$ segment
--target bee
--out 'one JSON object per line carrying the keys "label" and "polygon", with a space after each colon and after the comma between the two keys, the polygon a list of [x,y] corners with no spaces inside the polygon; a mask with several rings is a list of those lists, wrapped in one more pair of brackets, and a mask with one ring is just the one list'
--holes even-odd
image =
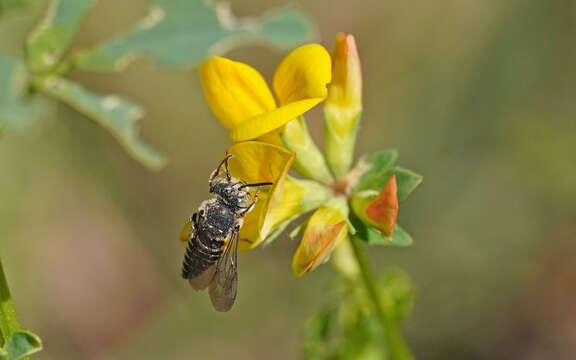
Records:
{"label": "bee", "polygon": [[[182,278],[187,279],[194,290],[203,290],[207,288],[215,310],[225,312],[230,310],[236,299],[238,284],[237,264],[238,242],[239,234],[244,218],[254,207],[258,199],[258,188],[253,198],[248,190],[252,187],[270,186],[274,183],[266,182],[248,184],[241,180],[231,176],[229,169],[229,159],[234,156],[229,153],[212,173],[209,180],[209,199],[202,202],[197,212],[192,215],[186,223],[180,237],[187,242],[187,246],[182,266]],[[225,172],[221,171],[224,166]]]}

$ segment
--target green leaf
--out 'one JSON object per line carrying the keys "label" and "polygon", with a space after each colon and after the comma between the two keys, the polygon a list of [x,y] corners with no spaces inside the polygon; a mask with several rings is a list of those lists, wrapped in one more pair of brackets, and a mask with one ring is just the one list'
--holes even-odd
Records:
{"label": "green leaf", "polygon": [[357,192],[365,190],[380,190],[386,185],[393,173],[391,168],[398,156],[397,152],[394,150],[388,150],[374,153],[360,160],[358,168],[364,171],[362,175],[353,190],[353,192]]}
{"label": "green leaf", "polygon": [[97,0],[52,0],[49,4],[48,8],[44,17],[37,26],[31,33],[27,40],[27,51],[29,67],[35,72],[40,73],[48,72],[56,66],[59,62],[75,36],[80,25],[84,17]]}
{"label": "green leaf", "polygon": [[253,18],[237,19],[231,13],[229,7],[222,4],[215,6],[206,0],[155,0],[147,16],[129,33],[111,40],[92,50],[78,56],[76,62],[80,68],[95,71],[104,71],[121,70],[138,55],[149,56],[157,65],[165,67],[179,67],[196,65],[207,56],[214,53],[222,53],[239,44],[248,41],[267,41],[282,47],[292,47],[309,39],[313,33],[311,21],[297,10],[289,10],[265,16],[257,20]]}
{"label": "green leaf", "polygon": [[398,201],[401,202],[407,199],[408,197],[422,181],[423,177],[422,176],[411,171],[400,167],[394,168],[394,173],[396,176],[397,189],[397,193]]}
{"label": "green leaf", "polygon": [[37,84],[47,94],[67,104],[95,121],[110,132],[133,158],[154,171],[162,168],[166,163],[165,157],[139,139],[138,134],[137,120],[142,116],[143,112],[138,106],[129,101],[114,95],[108,95],[104,96],[90,92],[78,84],[62,78],[49,77]]}
{"label": "green leaf", "polygon": [[404,247],[411,246],[413,242],[412,236],[397,224],[395,226],[392,235],[388,237],[384,236],[377,230],[370,226],[363,223],[355,214],[351,214],[350,219],[357,231],[355,236],[367,243],[373,245],[378,245],[398,247]]}
{"label": "green leaf", "polygon": [[2,129],[11,130],[22,130],[29,126],[36,118],[35,113],[36,107],[36,103],[25,98],[27,87],[27,73],[25,67],[17,59],[6,56],[0,56],[0,133]]}
{"label": "green leaf", "polygon": [[18,360],[42,350],[42,344],[40,338],[36,335],[31,332],[24,330],[20,330],[14,333],[13,333],[3,348],[4,352],[3,357],[8,360]]}

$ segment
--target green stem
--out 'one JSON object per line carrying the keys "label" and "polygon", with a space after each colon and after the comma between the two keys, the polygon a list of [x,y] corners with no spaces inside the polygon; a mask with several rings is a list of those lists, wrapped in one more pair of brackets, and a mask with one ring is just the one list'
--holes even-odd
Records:
{"label": "green stem", "polygon": [[397,324],[393,321],[387,315],[384,309],[376,284],[373,272],[361,241],[354,236],[350,236],[350,242],[357,262],[359,267],[362,280],[367,293],[371,300],[377,317],[380,323],[391,360],[413,360],[414,357],[409,349]]}
{"label": "green stem", "polygon": [[0,342],[3,346],[14,332],[21,328],[17,319],[15,310],[12,302],[10,293],[4,272],[1,257],[0,260]]}

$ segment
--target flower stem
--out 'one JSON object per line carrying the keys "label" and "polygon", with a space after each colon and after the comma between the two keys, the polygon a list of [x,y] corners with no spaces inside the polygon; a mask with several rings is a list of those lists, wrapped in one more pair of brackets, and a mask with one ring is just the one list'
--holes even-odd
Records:
{"label": "flower stem", "polygon": [[1,257],[0,260],[0,343],[2,347],[14,332],[21,328],[17,319],[15,310],[12,302],[10,293],[4,272]]}
{"label": "flower stem", "polygon": [[414,358],[404,339],[400,330],[396,323],[386,314],[376,285],[375,278],[364,248],[360,240],[354,236],[350,236],[350,243],[360,270],[362,280],[367,293],[373,305],[377,317],[380,323],[385,341],[387,346],[390,360],[413,360]]}

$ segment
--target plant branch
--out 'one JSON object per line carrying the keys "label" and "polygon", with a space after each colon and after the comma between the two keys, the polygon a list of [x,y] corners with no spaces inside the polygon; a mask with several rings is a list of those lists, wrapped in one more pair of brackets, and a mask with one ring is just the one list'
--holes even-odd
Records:
{"label": "plant branch", "polygon": [[389,355],[391,360],[413,360],[414,358],[403,337],[402,333],[397,325],[386,313],[377,288],[374,275],[361,240],[351,235],[350,241],[353,252],[359,267],[362,280],[367,293],[373,305],[377,317],[381,326]]}

